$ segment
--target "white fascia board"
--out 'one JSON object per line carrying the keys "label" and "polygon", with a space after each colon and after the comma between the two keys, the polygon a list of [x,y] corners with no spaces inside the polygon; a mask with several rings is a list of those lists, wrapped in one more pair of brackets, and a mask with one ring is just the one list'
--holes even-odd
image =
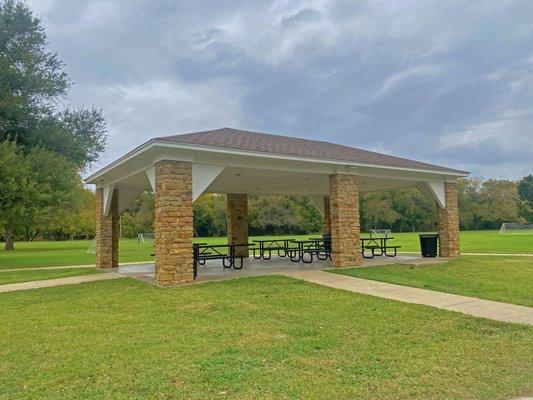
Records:
{"label": "white fascia board", "polygon": [[110,207],[112,200],[113,193],[115,184],[113,184],[103,187],[103,213],[106,218],[109,215]]}
{"label": "white fascia board", "polygon": [[224,166],[212,165],[198,164],[192,163],[192,192],[193,202],[197,199],[220,174],[224,168]]}
{"label": "white fascia board", "polygon": [[389,166],[376,164],[362,163],[338,160],[286,155],[253,151],[231,149],[193,144],[177,143],[153,139],[136,148],[122,157],[86,178],[84,183],[91,183],[95,184],[97,179],[110,170],[155,146],[209,152],[257,157],[275,159],[279,159],[317,163],[339,165],[343,165],[355,167],[365,167],[390,170],[396,170],[412,172],[422,172],[435,175],[444,175],[460,177],[467,177],[469,174],[465,172],[456,172],[444,170],[432,170]]}
{"label": "white fascia board", "polygon": [[324,218],[325,212],[325,204],[324,195],[309,195],[308,197],[310,198],[315,206]]}
{"label": "white fascia board", "polygon": [[123,156],[116,160],[99,170],[84,179],[84,183],[89,184],[98,184],[97,180],[104,174],[110,170],[137,156],[138,155],[153,147],[155,140],[151,140],[137,147]]}

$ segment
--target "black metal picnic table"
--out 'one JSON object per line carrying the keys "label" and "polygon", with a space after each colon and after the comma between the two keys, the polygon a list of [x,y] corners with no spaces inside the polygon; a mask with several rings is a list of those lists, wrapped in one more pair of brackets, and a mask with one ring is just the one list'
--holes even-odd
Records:
{"label": "black metal picnic table", "polygon": [[[210,245],[206,243],[195,243],[193,246],[195,277],[197,276],[197,265],[205,265],[207,260],[215,260],[217,259],[222,260],[222,264],[224,268],[243,269],[243,259],[249,256],[236,256],[236,248],[244,247],[248,248],[255,245],[250,243],[224,244],[214,245]],[[234,261],[239,257],[240,261],[239,267]]]}
{"label": "black metal picnic table", "polygon": [[[288,251],[290,247],[290,243],[294,240],[292,239],[267,239],[263,240],[253,240],[254,243],[258,243],[259,248],[253,248],[253,258],[257,259],[271,260],[272,251],[277,251],[277,255],[280,257],[285,257],[288,255]],[[257,249],[258,253],[255,253]]]}
{"label": "black metal picnic table", "polygon": [[[288,248],[288,254],[292,262],[312,263],[315,255],[319,261],[320,260],[325,261],[323,260],[331,259],[331,255],[330,246],[328,246],[329,241],[322,238],[313,238],[306,240],[291,240],[298,246],[295,248]],[[310,254],[310,259],[308,260],[305,259],[305,254]]]}
{"label": "black metal picnic table", "polygon": [[[393,239],[393,237],[385,237],[375,238],[361,238],[362,252],[363,257],[368,259],[372,258],[377,255],[378,256],[385,255],[388,257],[395,257],[397,254],[397,249],[401,247],[396,245],[392,246],[387,244],[387,241]],[[391,255],[387,250],[392,248],[395,252]],[[364,250],[370,250],[372,254],[367,255]],[[380,254],[376,254],[376,250],[380,250]]]}

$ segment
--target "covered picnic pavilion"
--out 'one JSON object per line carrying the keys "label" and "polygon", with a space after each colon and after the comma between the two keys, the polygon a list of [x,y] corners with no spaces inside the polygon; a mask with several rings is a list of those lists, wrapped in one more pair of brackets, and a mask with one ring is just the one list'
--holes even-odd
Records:
{"label": "covered picnic pavilion", "polygon": [[214,130],[155,138],[150,140],[88,177],[86,183],[96,185],[96,213],[97,217],[96,262],[98,268],[118,268],[119,217],[143,191],[153,190],[155,194],[155,281],[161,285],[172,285],[191,282],[194,278],[193,233],[193,202],[204,193],[219,193],[227,195],[228,244],[248,243],[248,194],[277,194],[309,196],[322,214],[324,222],[324,233],[331,234],[331,265],[337,268],[362,265],[359,213],[359,193],[386,191],[407,188],[417,188],[429,199],[435,202],[440,257],[455,257],[459,255],[459,227],[457,193],[457,178],[468,176],[468,172],[327,142],[225,128]]}

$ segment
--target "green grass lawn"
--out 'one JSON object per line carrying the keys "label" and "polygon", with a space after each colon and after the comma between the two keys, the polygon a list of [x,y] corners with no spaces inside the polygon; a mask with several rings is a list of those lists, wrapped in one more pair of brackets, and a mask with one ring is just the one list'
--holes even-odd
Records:
{"label": "green grass lawn", "polygon": [[165,289],[127,279],[0,294],[2,321],[0,325],[0,399],[85,398],[97,399],[168,398],[209,399],[217,398],[240,399],[326,398],[345,399],[505,399],[533,393],[533,328],[473,318],[457,313],[351,293],[278,276],[268,276]]}
{"label": "green grass lawn", "polygon": [[[466,253],[470,252],[483,253],[524,254],[533,254],[533,234],[528,234],[512,233],[500,235],[498,230],[493,230],[489,231],[460,231],[460,239],[461,251]],[[418,233],[394,233],[394,241],[403,247],[398,251],[409,252],[420,252]]]}
{"label": "green grass lawn", "polygon": [[525,257],[509,257],[485,256],[481,257],[469,256],[462,256],[461,258],[440,264],[414,266],[401,264],[360,268],[338,269],[331,272],[368,279],[433,290],[528,306],[533,308],[533,258]]}
{"label": "green grass lawn", "polygon": [[102,273],[102,271],[92,268],[73,268],[71,269],[49,270],[35,270],[25,271],[25,270],[10,272],[0,272],[0,285],[14,283],[26,282],[31,281],[49,279],[62,278],[81,275],[86,275],[98,273]]}
{"label": "green grass lawn", "polygon": [[[57,242],[17,242],[15,251],[6,252],[0,247],[0,269],[10,268],[63,265],[87,265],[95,263],[95,255],[86,252],[89,247],[90,242],[80,241]],[[517,234],[499,235],[497,231],[466,231],[461,233],[461,244],[463,252],[512,253],[533,253],[533,235],[521,235]],[[154,259],[149,255],[153,253],[153,241],[145,244],[140,243],[135,239],[121,239],[119,247],[120,262],[150,261]],[[401,251],[419,252],[418,233],[395,233],[395,243],[402,246]],[[195,241],[216,244],[228,243],[225,237],[217,238],[196,238]],[[277,236],[279,238],[285,237],[290,238],[307,238],[314,235],[290,235],[288,236]],[[259,237],[251,237],[250,240],[261,238],[272,238],[276,236],[263,236]]]}

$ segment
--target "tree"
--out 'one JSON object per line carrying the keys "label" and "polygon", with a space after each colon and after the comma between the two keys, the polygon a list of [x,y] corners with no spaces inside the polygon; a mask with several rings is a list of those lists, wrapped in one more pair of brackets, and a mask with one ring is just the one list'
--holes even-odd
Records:
{"label": "tree", "polygon": [[194,223],[195,231],[198,236],[221,236],[226,235],[226,196],[218,194],[204,194],[197,199],[194,203],[193,209],[194,217]]}
{"label": "tree", "polygon": [[0,3],[0,140],[13,140],[22,145],[25,152],[29,152],[33,147],[40,147],[63,156],[81,170],[96,160],[104,148],[106,140],[106,124],[101,110],[93,108],[87,109],[82,108],[58,110],[57,106],[66,95],[70,85],[70,79],[63,69],[63,64],[55,53],[47,51],[46,35],[41,22],[24,3],[14,0],[5,0]]}
{"label": "tree", "polygon": [[410,230],[408,231],[433,230],[435,227],[435,205],[434,201],[430,201],[417,189],[407,189],[397,191],[392,193],[393,208],[398,213],[399,217],[393,226],[395,231],[401,231]]}
{"label": "tree", "polygon": [[30,166],[27,160],[22,153],[21,149],[14,143],[5,141],[0,143],[0,205],[0,221],[4,229],[5,241],[5,250],[13,250],[13,246],[14,227],[18,219],[22,219],[26,216],[30,209],[33,197],[37,194],[36,183],[32,179]]}
{"label": "tree", "polygon": [[249,225],[251,234],[268,234],[272,235],[293,233],[296,234],[313,233],[319,231],[321,226],[321,220],[320,213],[307,197],[293,196],[270,195],[266,196],[258,196],[254,195],[249,197]]}
{"label": "tree", "polygon": [[[84,186],[80,185],[74,193],[74,201],[69,207],[65,207],[58,211],[60,212],[59,218],[56,218],[52,221],[48,221],[48,224],[44,225],[37,224],[36,227],[46,230],[49,233],[55,233],[56,239],[65,238],[75,234],[84,234],[90,236],[94,236],[95,232],[95,196],[94,192]],[[32,232],[33,237],[39,233],[37,229]]]}
{"label": "tree", "polygon": [[16,228],[26,227],[36,223],[43,225],[47,223],[57,223],[62,220],[57,215],[71,207],[75,200],[76,190],[81,184],[79,177],[72,164],[62,157],[43,149],[37,148],[32,149],[28,154],[24,154],[20,146],[13,142],[5,141],[0,143],[0,204],[0,219],[4,228],[6,240],[5,250],[13,250],[13,237]]}
{"label": "tree", "polygon": [[2,140],[11,137],[19,137],[23,145],[27,145],[26,140],[30,138],[29,132],[32,128],[32,121],[39,117],[39,113],[45,108],[56,98],[65,94],[70,84],[67,74],[61,70],[62,64],[55,53],[46,51],[46,36],[43,28],[38,18],[34,17],[30,9],[24,4],[18,1],[7,0],[0,3],[0,130]]}
{"label": "tree", "polygon": [[[63,65],[56,53],[48,51],[45,31],[41,23],[25,3],[15,0],[0,0],[0,141],[7,156],[12,157],[11,165],[6,159],[0,159],[3,178],[8,184],[2,188],[3,197],[8,200],[0,204],[0,213],[7,239],[6,248],[12,248],[13,233],[24,225],[28,237],[30,227],[37,223],[50,229],[61,221],[56,215],[52,218],[53,213],[66,212],[75,204],[71,195],[78,190],[81,183],[77,173],[96,161],[106,142],[106,124],[101,110],[93,108],[58,109],[70,89],[70,79],[63,69]],[[16,146],[9,146],[3,142],[14,142]]]}
{"label": "tree", "polygon": [[518,207],[520,215],[528,222],[533,222],[533,175],[529,175],[524,177],[519,181],[517,186],[517,190],[519,201]]}
{"label": "tree", "polygon": [[394,209],[390,193],[384,192],[386,193],[370,193],[362,194],[360,204],[361,226],[364,231],[371,229],[390,228],[394,222],[395,222],[401,217]]}
{"label": "tree", "polygon": [[503,222],[517,222],[519,219],[517,201],[517,187],[516,182],[508,180],[499,180],[489,179],[482,183],[480,191],[480,203],[479,212],[483,229],[495,229],[500,227]]}
{"label": "tree", "polygon": [[475,178],[465,179],[458,179],[458,198],[460,222],[460,229],[479,229],[482,221],[480,212],[481,202],[481,196],[480,192],[482,183],[481,179]]}

